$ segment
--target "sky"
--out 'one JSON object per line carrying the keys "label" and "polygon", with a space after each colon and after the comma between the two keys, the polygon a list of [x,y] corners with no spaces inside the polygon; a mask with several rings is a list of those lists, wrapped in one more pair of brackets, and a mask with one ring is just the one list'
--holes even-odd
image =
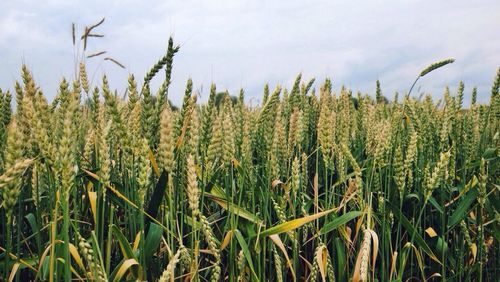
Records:
{"label": "sky", "polygon": [[[297,74],[302,73],[304,80],[316,78],[315,88],[327,77],[331,78],[336,92],[344,85],[353,90],[373,94],[377,78],[381,83],[383,94],[391,99],[396,91],[406,93],[421,69],[434,62],[451,57],[456,59],[455,63],[431,73],[420,80],[414,94],[429,93],[436,99],[441,99],[446,85],[454,93],[460,80],[465,82],[465,102],[469,101],[472,88],[477,85],[479,102],[488,103],[492,83],[500,62],[500,0],[466,1],[462,0],[448,1],[313,1],[294,0],[284,1],[161,1],[157,0],[87,1],[55,0],[43,1],[15,1],[1,0],[0,8],[0,89],[13,91],[15,80],[20,80],[20,67],[24,62],[33,72],[36,82],[50,100],[54,97],[62,77],[72,79],[75,75],[75,60],[82,51],[83,43],[73,47],[70,24],[75,23],[78,36],[87,27],[105,16],[106,22],[95,30],[106,37],[90,40],[85,55],[104,50],[127,68],[122,69],[102,58],[86,59],[89,76],[93,85],[99,85],[103,74],[107,75],[112,88],[124,94],[128,75],[133,73],[140,81],[151,67],[166,51],[169,35],[182,47],[175,57],[169,98],[177,105],[181,103],[186,81],[191,77],[202,102],[207,99],[211,82],[216,83],[218,90],[237,95],[240,88],[244,88],[247,102],[254,105],[260,102],[265,84],[269,83],[272,89],[277,83],[290,89]],[[160,86],[162,74],[152,81],[153,90]]]}

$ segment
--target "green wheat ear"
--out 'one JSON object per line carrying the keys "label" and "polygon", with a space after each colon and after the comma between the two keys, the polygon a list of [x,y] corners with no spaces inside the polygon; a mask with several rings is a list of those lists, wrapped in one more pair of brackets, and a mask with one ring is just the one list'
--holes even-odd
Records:
{"label": "green wheat ear", "polygon": [[449,59],[443,60],[432,64],[423,70],[421,72],[417,78],[415,80],[406,96],[409,97],[412,90],[416,84],[419,79],[429,73],[437,69],[449,64],[453,63],[456,60],[452,58]]}
{"label": "green wheat ear", "polygon": [[426,68],[420,73],[419,77],[422,77],[431,72],[446,65],[453,63],[456,60],[452,58],[444,60],[432,64],[430,65]]}

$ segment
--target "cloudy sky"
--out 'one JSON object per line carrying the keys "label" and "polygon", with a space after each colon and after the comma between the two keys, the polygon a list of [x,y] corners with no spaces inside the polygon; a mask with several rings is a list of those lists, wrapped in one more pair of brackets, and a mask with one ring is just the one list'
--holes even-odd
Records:
{"label": "cloudy sky", "polygon": [[[220,90],[228,90],[233,93],[243,86],[247,94],[247,101],[258,103],[265,83],[280,84],[290,87],[296,75],[301,72],[305,80],[314,77],[319,81],[331,77],[337,90],[343,85],[367,93],[373,93],[377,78],[381,81],[384,94],[391,98],[395,91],[406,92],[417,74],[430,63],[449,57],[455,58],[456,62],[423,78],[418,85],[420,92],[432,92],[436,99],[440,98],[447,84],[454,92],[460,79],[465,82],[467,102],[473,85],[479,87],[479,101],[487,102],[492,81],[500,63],[500,0],[466,1],[300,1],[174,1],[74,1],[62,0],[40,1],[22,1],[0,1],[0,88],[13,90],[14,81],[20,79],[20,66],[24,61],[33,72],[36,80],[49,98],[53,98],[61,77],[74,78],[76,49],[71,42],[71,22],[75,23],[78,31],[104,17],[107,21],[96,31],[105,34],[104,38],[90,41],[86,54],[104,50],[126,66],[125,70],[101,59],[88,59],[87,66],[94,84],[98,84],[102,75],[107,73],[112,87],[123,93],[130,73],[141,79],[148,69],[164,54],[169,36],[172,35],[181,48],[174,61],[173,82],[169,97],[177,104],[181,102],[186,79],[192,78],[196,88],[206,100],[210,83],[215,82]],[[159,85],[160,81],[154,81],[153,86]]]}

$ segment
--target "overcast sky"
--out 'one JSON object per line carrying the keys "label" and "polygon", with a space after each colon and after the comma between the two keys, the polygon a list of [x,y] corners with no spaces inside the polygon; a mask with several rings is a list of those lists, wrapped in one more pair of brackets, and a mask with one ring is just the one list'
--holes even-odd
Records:
{"label": "overcast sky", "polygon": [[[169,35],[182,47],[174,60],[173,79],[170,96],[174,103],[180,104],[187,78],[192,78],[204,101],[207,97],[210,83],[215,82],[220,90],[226,89],[235,94],[242,86],[253,104],[259,101],[265,83],[286,85],[289,89],[297,74],[301,72],[306,80],[316,77],[316,88],[325,77],[331,77],[337,91],[343,84],[355,91],[374,93],[376,79],[380,79],[384,95],[392,98],[394,91],[405,92],[422,69],[433,62],[450,57],[456,58],[456,62],[423,78],[418,85],[419,92],[431,92],[436,99],[440,99],[446,84],[455,92],[460,79],[465,82],[467,103],[473,86],[478,86],[480,102],[488,102],[493,78],[500,64],[500,0],[466,1],[317,1],[174,1],[74,1],[63,0],[43,1],[11,1],[1,0],[0,8],[0,88],[12,90],[15,80],[20,80],[20,67],[23,62],[33,71],[36,81],[50,99],[54,98],[61,77],[74,78],[75,49],[71,41],[71,22],[75,23],[78,31],[104,17],[107,21],[95,31],[104,34],[104,38],[90,41],[86,54],[104,50],[126,66],[125,70],[101,59],[87,60],[88,70],[94,84],[100,83],[101,76],[106,72],[112,88],[124,93],[127,76],[131,73],[141,80],[146,72],[165,52]],[[152,86],[160,85],[156,78]]]}

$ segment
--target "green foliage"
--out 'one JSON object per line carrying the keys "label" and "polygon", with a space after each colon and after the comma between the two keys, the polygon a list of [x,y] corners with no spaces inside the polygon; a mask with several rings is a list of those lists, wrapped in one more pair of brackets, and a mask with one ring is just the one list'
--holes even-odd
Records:
{"label": "green foliage", "polygon": [[[385,99],[378,80],[375,93],[363,95],[344,87],[336,94],[330,78],[317,86],[298,75],[292,85],[276,86],[273,92],[266,83],[261,105],[245,105],[245,93],[218,92],[213,83],[206,105],[198,103],[192,79],[187,80],[182,106],[176,111],[168,100],[173,58],[179,49],[170,38],[167,52],[148,72],[140,89],[132,75],[128,78],[127,97],[121,98],[110,87],[106,77],[82,104],[79,82],[61,81],[59,91],[51,106],[47,103],[28,69],[22,67],[22,82],[14,85],[18,106],[12,114],[10,93],[0,91],[0,276],[20,281],[41,280],[79,280],[154,281],[172,278],[176,281],[315,281],[321,277],[328,281],[404,281],[415,279],[425,281],[437,276],[450,281],[494,281],[498,275],[499,203],[500,164],[499,151],[499,73],[495,79],[489,104],[477,105],[477,89],[473,90],[471,108],[463,104],[464,84],[460,83],[457,95],[446,92],[442,104],[435,103],[429,95],[416,100],[406,95],[402,104]],[[150,82],[163,69],[166,74],[159,89],[151,89]],[[454,61],[447,60],[431,65],[420,73],[419,77]]]}

